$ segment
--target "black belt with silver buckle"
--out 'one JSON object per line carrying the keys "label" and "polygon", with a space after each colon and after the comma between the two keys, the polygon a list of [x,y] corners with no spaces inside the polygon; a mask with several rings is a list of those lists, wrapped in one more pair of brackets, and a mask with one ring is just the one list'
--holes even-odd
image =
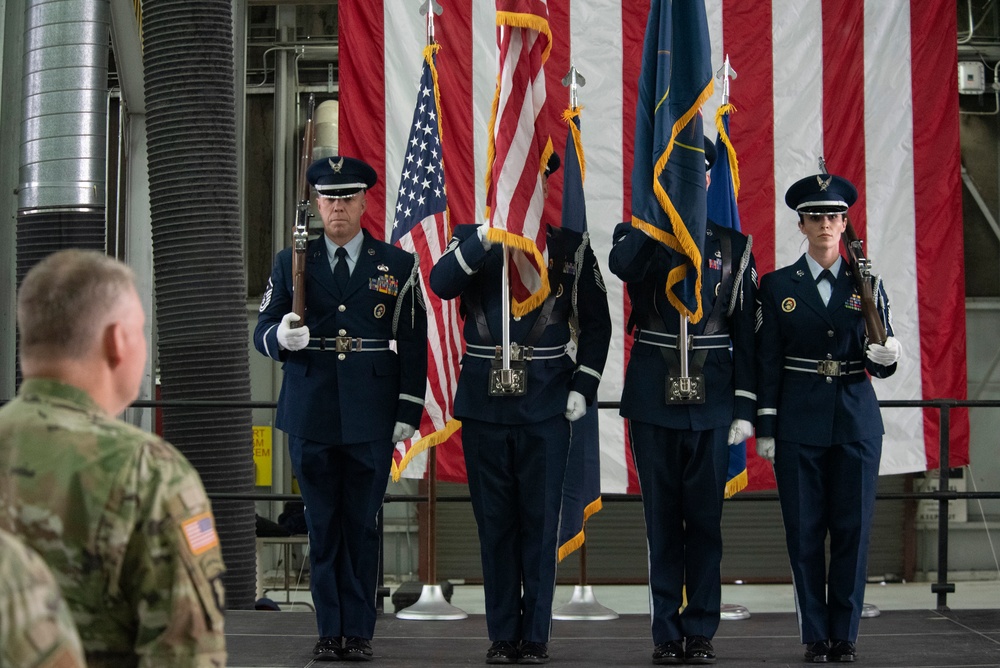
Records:
{"label": "black belt with silver buckle", "polygon": [[851,360],[847,361],[829,360],[820,360],[792,357],[786,357],[784,369],[788,370],[815,374],[826,377],[838,377],[857,374],[863,374],[865,370],[863,361]]}
{"label": "black belt with silver buckle", "polygon": [[307,348],[311,350],[327,351],[340,353],[389,350],[389,341],[382,339],[372,339],[356,338],[345,336],[310,338]]}
{"label": "black belt with silver buckle", "polygon": [[[522,346],[513,342],[510,347],[510,361],[527,361],[547,359],[556,359],[566,354],[566,346],[560,346],[546,347]],[[466,355],[486,359],[502,359],[503,346],[486,346],[474,344],[466,344]]]}

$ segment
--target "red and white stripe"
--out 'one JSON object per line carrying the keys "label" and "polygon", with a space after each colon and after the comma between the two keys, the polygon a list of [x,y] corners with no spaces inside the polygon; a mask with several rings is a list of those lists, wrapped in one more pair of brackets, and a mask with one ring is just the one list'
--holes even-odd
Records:
{"label": "red and white stripe", "polygon": [[[428,356],[428,380],[423,421],[411,440],[396,446],[394,460],[397,465],[403,462],[409,448],[423,438],[446,429],[454,414],[454,392],[457,387],[459,368],[457,362],[462,354],[461,326],[456,305],[453,301],[445,302],[438,298],[430,288],[429,279],[431,269],[444,252],[449,240],[445,214],[438,214],[427,217],[398,243],[405,251],[418,253],[421,259],[420,274],[421,288],[427,308],[427,333],[429,341],[436,342]],[[422,478],[425,472],[428,453],[424,451],[414,456],[401,475],[410,478]],[[438,462],[439,475],[465,478],[464,463],[458,471],[452,469],[456,463],[445,457]],[[460,448],[457,433],[450,441],[442,444]]]}
{"label": "red and white stripe", "polygon": [[[868,0],[851,4],[832,0],[774,0],[749,4],[740,0],[707,0],[715,66],[727,52],[739,77],[731,84],[731,101],[739,110],[731,118],[732,137],[738,151],[742,186],[739,204],[743,229],[754,236],[754,253],[761,273],[792,263],[805,250],[792,213],[783,203],[785,189],[796,179],[817,171],[817,158],[822,154],[831,170],[858,185],[861,196],[851,215],[892,301],[895,333],[904,347],[904,358],[894,377],[874,382],[880,399],[964,398],[966,394],[964,290],[954,3],[946,0]],[[580,91],[588,167],[587,200],[591,240],[600,263],[606,267],[613,225],[630,217],[632,142],[639,62],[649,0],[547,0],[553,48],[546,66],[546,115],[554,147],[564,146],[566,127],[557,122],[569,92],[559,84],[572,61],[588,82]],[[367,159],[388,181],[397,178],[410,117],[424,34],[423,16],[386,0],[341,4],[341,151]],[[449,204],[454,222],[481,222],[485,208],[486,132],[497,74],[495,13],[491,3],[456,0],[444,3],[444,14],[436,19]],[[937,465],[938,414],[932,410],[887,408],[882,473],[920,471]],[[605,492],[638,491],[622,424],[613,409],[602,412],[602,487]],[[615,334],[599,399],[619,400],[628,353],[627,302],[620,282],[606,273]],[[952,465],[968,461],[968,417],[962,410],[951,416]],[[366,223],[378,227],[394,200],[396,183],[370,196]],[[558,220],[562,172],[551,179],[543,220]],[[770,483],[758,473],[751,454],[751,489]],[[459,448],[438,450],[439,462],[462,455]],[[720,92],[704,108],[710,119],[721,102]]]}

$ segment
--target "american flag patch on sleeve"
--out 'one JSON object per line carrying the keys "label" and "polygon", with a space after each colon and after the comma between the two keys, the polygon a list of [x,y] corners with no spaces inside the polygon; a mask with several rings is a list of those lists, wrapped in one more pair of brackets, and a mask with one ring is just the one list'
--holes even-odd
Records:
{"label": "american flag patch on sleeve", "polygon": [[218,545],[219,542],[211,513],[207,512],[186,520],[181,526],[189,547],[194,555],[198,555]]}

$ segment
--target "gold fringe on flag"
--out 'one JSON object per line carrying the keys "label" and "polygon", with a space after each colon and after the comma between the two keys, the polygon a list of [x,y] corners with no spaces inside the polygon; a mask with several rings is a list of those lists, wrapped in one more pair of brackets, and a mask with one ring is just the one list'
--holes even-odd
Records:
{"label": "gold fringe on flag", "polygon": [[579,533],[558,548],[558,561],[560,562],[567,556],[582,546],[585,541],[585,528],[587,520],[594,514],[601,510],[603,506],[601,497],[599,497],[584,508],[583,525]]}
{"label": "gold fringe on flag", "polygon": [[573,143],[581,173],[581,183],[585,183],[586,171],[586,165],[583,150],[582,139],[580,129],[573,119],[580,116],[583,107],[571,107],[563,111],[562,115],[562,119],[567,125],[573,137]]}
{"label": "gold fringe on flag", "polygon": [[[692,324],[699,322],[703,316],[703,307],[701,297],[701,252],[692,238],[659,179],[666,166],[675,145],[677,135],[694,117],[714,91],[714,82],[710,79],[707,85],[692,105],[674,124],[671,131],[671,137],[664,152],[659,157],[654,168],[652,188],[661,207],[667,214],[674,231],[680,230],[681,234],[671,234],[633,216],[632,225],[643,230],[653,238],[688,257],[697,269],[695,292],[697,307],[692,313],[673,293],[671,288],[685,279],[687,271],[683,266],[677,267],[669,272],[666,283],[666,294],[669,301],[679,313],[688,317]],[[666,94],[657,105],[657,111],[666,98]]]}
{"label": "gold fringe on flag", "polygon": [[748,473],[746,467],[742,472],[727,482],[724,493],[724,498],[727,499],[746,488],[748,484]]}
{"label": "gold fringe on flag", "polygon": [[731,115],[736,113],[737,109],[731,104],[726,104],[719,107],[716,114],[715,123],[719,136],[727,147],[728,159],[733,182],[734,198],[738,203],[740,184],[738,161],[735,149],[727,132],[723,123],[723,118],[727,113]]}
{"label": "gold fringe on flag", "polygon": [[394,482],[399,482],[401,474],[414,458],[430,448],[440,444],[446,441],[456,432],[461,428],[461,422],[456,419],[450,419],[443,429],[434,432],[422,438],[413,444],[398,464],[393,459],[391,473],[391,477]]}

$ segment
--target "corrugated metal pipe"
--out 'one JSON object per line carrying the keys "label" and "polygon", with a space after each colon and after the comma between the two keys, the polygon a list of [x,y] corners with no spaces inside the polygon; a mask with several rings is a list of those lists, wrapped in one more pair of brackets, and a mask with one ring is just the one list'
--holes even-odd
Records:
{"label": "corrugated metal pipe", "polygon": [[[230,0],[147,0],[143,5],[144,70],[159,366],[162,399],[250,400],[246,295],[238,188],[232,7]],[[163,410],[164,436],[193,462],[209,492],[252,492],[253,486],[251,409],[220,409],[174,408]],[[213,505],[227,569],[225,581],[228,608],[252,609],[256,588],[254,507],[250,501],[215,501]]]}
{"label": "corrugated metal pipe", "polygon": [[86,1],[72,0],[28,0],[25,4],[25,26],[23,60],[23,114],[18,196],[16,270],[17,285],[34,264],[59,249],[74,247],[105,251],[107,92],[109,28],[109,3],[105,0]]}

